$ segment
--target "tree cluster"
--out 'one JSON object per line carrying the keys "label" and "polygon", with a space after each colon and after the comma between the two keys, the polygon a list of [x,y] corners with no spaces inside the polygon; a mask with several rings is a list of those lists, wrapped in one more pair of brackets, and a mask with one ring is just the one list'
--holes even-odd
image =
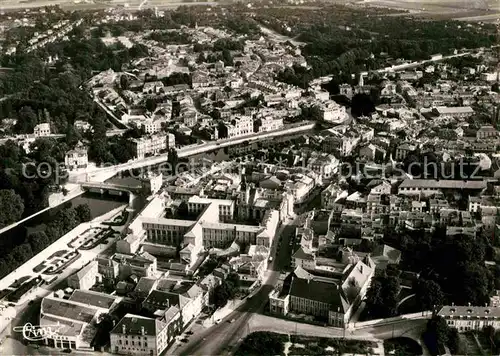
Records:
{"label": "tree cluster", "polygon": [[0,279],[9,273],[43,250],[58,239],[81,223],[89,221],[91,217],[88,205],[80,205],[74,208],[72,207],[64,207],[58,211],[51,222],[37,230],[30,233],[25,232],[21,235],[11,236],[5,236],[0,245]]}
{"label": "tree cluster", "polygon": [[164,44],[190,44],[192,39],[191,36],[185,33],[180,33],[175,31],[161,32],[155,31],[150,34],[147,38]]}
{"label": "tree cluster", "polygon": [[[331,74],[336,76],[382,68],[388,65],[391,59],[421,60],[429,59],[431,55],[438,53],[446,55],[463,48],[489,47],[496,42],[493,26],[465,26],[455,21],[423,21],[403,16],[389,17],[380,15],[381,9],[354,9],[340,5],[324,6],[318,9],[278,8],[270,8],[265,11],[256,11],[256,20],[287,36],[298,36],[298,40],[307,43],[302,52],[311,68],[310,70],[297,73],[296,78],[286,75],[287,83],[297,83],[308,82],[310,79]],[[468,60],[458,64],[465,66],[469,64]]]}
{"label": "tree cluster", "polygon": [[365,300],[367,309],[371,317],[375,319],[391,317],[396,315],[399,298],[398,297],[401,288],[400,283],[399,272],[396,270],[385,270],[387,271],[378,272],[376,276],[374,276],[366,295],[366,300]]}
{"label": "tree cluster", "polygon": [[246,337],[241,344],[235,354],[239,356],[248,355],[262,356],[267,355],[279,355],[283,354],[284,348],[284,343],[288,340],[288,336],[274,333],[264,332],[255,332]]}
{"label": "tree cluster", "polygon": [[424,341],[431,355],[442,355],[444,350],[444,345],[448,346],[452,354],[456,355],[460,354],[464,354],[464,346],[460,340],[458,332],[456,328],[450,328],[444,319],[438,316],[435,316],[427,322],[426,329],[422,335]]}
{"label": "tree cluster", "polygon": [[230,273],[227,277],[221,284],[214,289],[211,295],[211,304],[214,304],[217,308],[225,306],[229,300],[234,299],[239,289],[240,282],[239,275],[235,273]]}
{"label": "tree cluster", "polygon": [[24,212],[24,203],[20,195],[16,193],[13,189],[0,189],[0,206],[5,208],[0,210],[0,229],[19,220]]}
{"label": "tree cluster", "polygon": [[407,270],[419,273],[421,279],[416,286],[417,299],[422,303],[424,308],[428,309],[435,305],[454,303],[458,305],[483,305],[489,302],[489,296],[494,287],[494,275],[484,264],[484,260],[495,260],[495,253],[489,240],[482,236],[473,237],[466,235],[447,236],[444,228],[439,228],[431,235],[419,230],[411,233],[389,235],[385,236],[385,242],[401,250],[402,254],[401,268]]}
{"label": "tree cluster", "polygon": [[[30,147],[31,152],[28,154],[13,141],[8,141],[3,145],[0,146],[0,156],[2,159],[0,162],[0,190],[13,190],[16,195],[10,195],[5,198],[10,200],[15,208],[11,213],[14,218],[19,214],[29,215],[46,207],[48,203],[48,197],[51,188],[63,183],[62,179],[62,172],[59,169],[59,163],[64,161],[64,153],[67,148],[65,143],[58,142],[54,139],[38,138]],[[23,206],[23,210],[16,202],[16,196],[20,196]],[[58,178],[56,172],[61,173]]]}

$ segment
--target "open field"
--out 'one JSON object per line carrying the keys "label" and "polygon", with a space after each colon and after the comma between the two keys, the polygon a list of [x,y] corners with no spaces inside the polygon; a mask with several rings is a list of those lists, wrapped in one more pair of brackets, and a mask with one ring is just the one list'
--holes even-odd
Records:
{"label": "open field", "polygon": [[[129,10],[137,10],[142,2],[137,0],[123,0],[101,1],[97,0],[93,1],[71,0],[0,0],[0,10],[5,11],[27,8],[32,8],[57,5],[63,8],[74,10],[80,10],[101,9],[117,7],[122,7]],[[143,4],[142,8],[144,9],[156,7],[160,9],[169,8],[176,8],[180,6],[192,6],[196,5],[211,6],[216,6],[222,3],[220,2],[211,1],[189,2],[184,2],[177,0],[149,0]]]}
{"label": "open field", "polygon": [[[362,0],[356,3],[357,6],[370,6],[395,9],[406,11],[414,17],[421,18],[444,19],[454,19],[464,21],[471,21],[496,22],[500,17],[500,2],[493,0]],[[400,16],[405,14],[403,13],[399,14],[391,14],[387,16]]]}

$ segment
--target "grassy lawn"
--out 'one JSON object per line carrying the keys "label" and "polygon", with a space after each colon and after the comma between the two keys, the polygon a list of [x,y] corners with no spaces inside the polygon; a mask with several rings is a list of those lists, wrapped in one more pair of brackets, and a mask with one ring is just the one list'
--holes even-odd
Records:
{"label": "grassy lawn", "polygon": [[372,349],[376,347],[376,343],[370,341],[350,340],[336,339],[300,336],[291,336],[290,340],[293,344],[289,350],[289,355],[314,355],[337,354],[372,354]]}
{"label": "grassy lawn", "polygon": [[41,271],[46,267],[44,262],[41,263],[35,267],[33,268],[33,272],[37,273]]}
{"label": "grassy lawn", "polygon": [[460,334],[460,337],[466,349],[466,354],[469,355],[483,355],[481,348],[478,346],[476,342],[472,333],[463,333],[465,334]]}
{"label": "grassy lawn", "polygon": [[235,354],[237,356],[242,356],[257,355],[261,356],[270,355],[281,355],[285,354],[285,345],[289,346],[287,351],[287,355],[351,355],[355,354],[360,355],[369,355],[373,354],[373,349],[378,345],[374,342],[358,340],[347,340],[299,336],[291,335],[293,336],[268,332],[256,332],[247,336]]}
{"label": "grassy lawn", "polygon": [[64,256],[67,252],[70,252],[67,250],[60,250],[52,254],[49,258],[49,260],[54,258],[56,257],[60,257]]}
{"label": "grassy lawn", "polygon": [[478,339],[480,346],[485,353],[488,354],[492,354],[490,351],[492,347],[491,341],[484,332],[479,331],[481,332],[476,332],[476,335]]}

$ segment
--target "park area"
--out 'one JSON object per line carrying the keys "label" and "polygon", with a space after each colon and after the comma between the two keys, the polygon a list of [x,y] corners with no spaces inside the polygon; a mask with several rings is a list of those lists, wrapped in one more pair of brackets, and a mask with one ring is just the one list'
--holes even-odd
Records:
{"label": "park area", "polygon": [[357,340],[336,339],[313,337],[309,337],[297,335],[287,335],[268,332],[255,332],[246,337],[236,352],[236,356],[258,355],[262,356],[267,355],[338,355],[349,354],[376,355],[377,343],[369,341]]}
{"label": "park area", "polygon": [[94,242],[99,234],[99,233],[103,231],[104,230],[100,227],[92,227],[79,234],[78,236],[68,243],[68,246],[72,248],[79,248],[86,245]]}

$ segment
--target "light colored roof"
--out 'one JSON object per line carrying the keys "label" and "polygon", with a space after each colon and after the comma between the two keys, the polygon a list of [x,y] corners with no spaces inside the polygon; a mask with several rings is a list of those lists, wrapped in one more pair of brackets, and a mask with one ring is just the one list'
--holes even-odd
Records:
{"label": "light colored roof", "polygon": [[250,232],[257,233],[263,228],[258,226],[244,225],[237,224],[219,223],[213,223],[204,221],[200,223],[200,225],[205,228],[210,228],[218,230],[232,230]]}
{"label": "light colored roof", "polygon": [[388,245],[383,244],[385,245],[380,245],[375,248],[371,256],[374,259],[376,259],[383,256],[393,263],[397,263],[399,260],[401,256],[401,252],[398,250]]}
{"label": "light colored roof", "polygon": [[470,106],[456,107],[449,107],[441,106],[436,108],[437,112],[442,115],[460,113],[473,113],[474,111]]}
{"label": "light colored roof", "polygon": [[152,224],[165,225],[175,226],[188,227],[194,224],[194,221],[175,219],[158,218],[140,217],[141,221],[144,223]]}
{"label": "light colored roof", "polygon": [[474,181],[452,180],[438,180],[416,179],[405,179],[399,187],[400,188],[425,188],[448,189],[485,189],[487,186],[487,182],[480,180]]}
{"label": "light colored roof", "polygon": [[148,292],[152,289],[153,289],[156,282],[156,279],[154,278],[142,277],[138,282],[135,288],[135,291],[138,292]]}
{"label": "light colored roof", "polygon": [[500,317],[500,308],[496,307],[464,306],[443,306],[438,313],[439,316],[452,316],[459,317],[457,316],[472,317],[496,317]]}
{"label": "light colored roof", "polygon": [[70,277],[73,278],[77,278],[78,280],[79,281],[83,279],[90,271],[98,265],[98,262],[96,261],[92,261],[89,263],[72,276]]}

